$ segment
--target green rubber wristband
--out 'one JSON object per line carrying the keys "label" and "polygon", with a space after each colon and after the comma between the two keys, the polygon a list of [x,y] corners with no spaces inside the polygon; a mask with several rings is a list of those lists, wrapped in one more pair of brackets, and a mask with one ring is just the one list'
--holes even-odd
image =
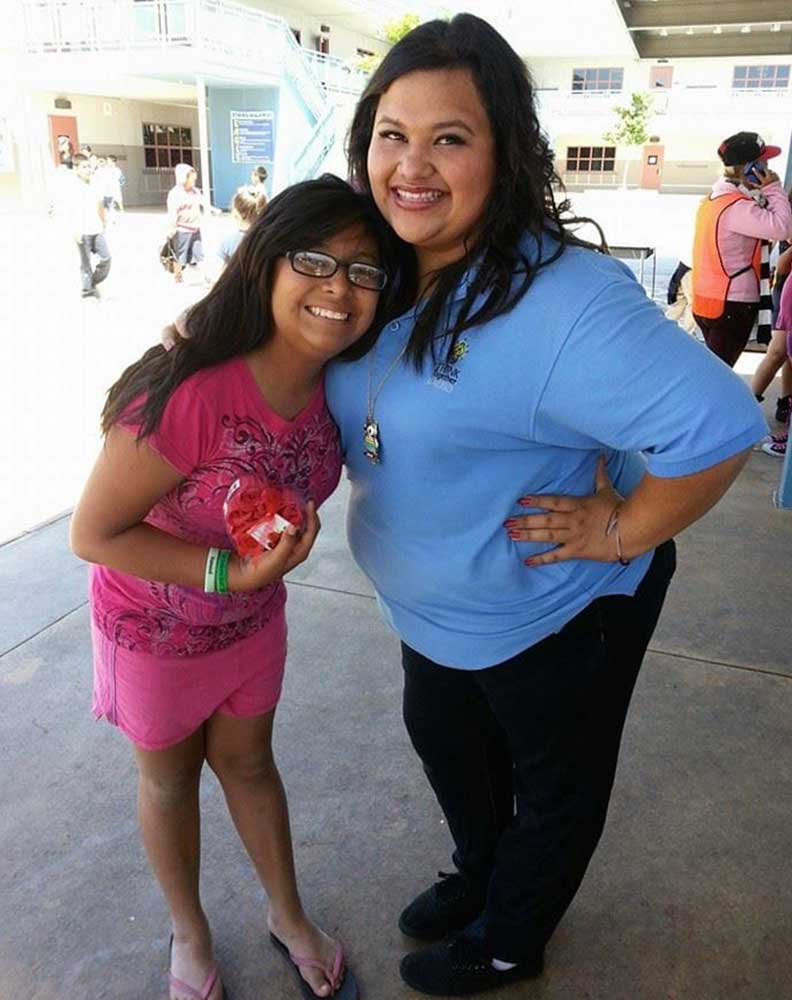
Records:
{"label": "green rubber wristband", "polygon": [[221,550],[218,556],[216,577],[215,584],[215,591],[220,594],[228,594],[228,567],[231,554],[231,550]]}

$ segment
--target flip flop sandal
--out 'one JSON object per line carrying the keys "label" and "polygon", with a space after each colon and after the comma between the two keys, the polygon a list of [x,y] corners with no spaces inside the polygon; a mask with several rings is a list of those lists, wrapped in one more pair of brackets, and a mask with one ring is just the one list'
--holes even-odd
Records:
{"label": "flip flop sandal", "polygon": [[[286,945],[270,932],[270,938],[275,947],[285,955],[298,978],[302,995],[305,1000],[323,1000],[313,990],[310,985],[302,976],[300,972],[300,967],[320,969],[330,983],[335,983],[344,962],[344,955],[341,945],[337,946],[331,970],[317,960],[302,958],[292,955]],[[328,996],[336,1000],[359,1000],[360,996],[357,982],[351,971],[347,968],[340,983]]]}
{"label": "flip flop sandal", "polygon": [[[203,986],[200,991],[174,976],[168,971],[169,986],[179,990],[192,1000],[207,1000],[218,978],[219,972],[217,965],[213,963],[208,972]],[[230,994],[222,987],[221,1000],[231,1000]],[[173,935],[171,935],[169,945],[169,970],[173,944]]]}

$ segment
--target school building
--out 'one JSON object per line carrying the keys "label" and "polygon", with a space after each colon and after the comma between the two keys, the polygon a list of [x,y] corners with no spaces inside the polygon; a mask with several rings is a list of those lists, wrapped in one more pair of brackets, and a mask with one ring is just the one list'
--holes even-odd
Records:
{"label": "school building", "polygon": [[254,165],[265,165],[271,192],[328,168],[344,173],[343,134],[367,75],[358,68],[361,59],[388,49],[379,32],[384,22],[403,13],[401,4],[378,0],[302,0],[281,4],[249,0],[10,0],[0,41],[0,62],[5,69],[0,104],[0,205],[37,205],[51,186],[61,137],[68,137],[75,147],[88,144],[97,155],[115,154],[126,179],[124,200],[128,206],[161,205],[173,181],[172,166],[181,161],[195,164],[200,184],[217,206],[225,208]]}
{"label": "school building", "polygon": [[[704,193],[723,169],[716,152],[722,138],[741,130],[758,132],[767,143],[780,146],[784,154],[773,161],[773,170],[792,185],[792,5],[788,0],[756,0],[751,4],[727,0],[590,0],[584,5],[570,0],[555,0],[552,22],[521,24],[515,9],[510,18],[519,48],[530,65],[538,87],[543,125],[553,141],[558,171],[569,191],[626,186],[670,193]],[[650,100],[647,143],[637,147],[621,146],[604,138],[616,122],[614,107],[629,105],[633,93],[646,94]]]}
{"label": "school building", "polygon": [[[42,204],[52,183],[60,136],[91,147],[98,155],[114,153],[126,178],[126,205],[162,205],[177,162],[192,162],[212,203],[225,209],[254,164],[268,167],[270,192],[326,169],[345,174],[343,142],[354,105],[367,79],[359,60],[388,49],[380,34],[383,23],[410,10],[427,19],[465,8],[490,20],[526,59],[537,83],[542,123],[556,151],[558,171],[569,190],[628,187],[679,193],[705,192],[721,169],[715,150],[722,138],[739,130],[755,131],[785,151],[772,165],[787,183],[792,183],[792,5],[786,0],[586,0],[526,1],[522,4],[477,0],[450,5],[392,0],[300,0],[280,3],[252,0],[6,0],[0,46],[0,207]],[[635,92],[652,99],[647,142],[639,147],[623,146],[603,138],[615,122],[614,107],[628,103]]]}

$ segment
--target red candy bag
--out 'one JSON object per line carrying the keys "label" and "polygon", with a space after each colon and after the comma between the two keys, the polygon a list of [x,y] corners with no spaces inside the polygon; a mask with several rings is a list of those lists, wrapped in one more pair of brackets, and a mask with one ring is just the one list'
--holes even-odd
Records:
{"label": "red candy bag", "polygon": [[228,532],[239,555],[244,558],[256,556],[275,547],[285,529],[291,525],[301,531],[305,523],[303,500],[291,487],[268,484],[251,476],[243,476],[234,481],[228,490],[223,509]]}

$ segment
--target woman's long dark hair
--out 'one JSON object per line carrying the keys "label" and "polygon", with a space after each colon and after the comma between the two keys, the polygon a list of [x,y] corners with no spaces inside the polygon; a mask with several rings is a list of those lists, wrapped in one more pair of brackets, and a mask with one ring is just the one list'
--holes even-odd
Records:
{"label": "woman's long dark hair", "polygon": [[[408,307],[414,295],[414,252],[391,231],[368,196],[354,191],[346,182],[329,174],[318,179],[296,184],[275,197],[249,229],[233,258],[210,292],[187,312],[185,337],[176,337],[176,345],[169,352],[161,345],[152,348],[126,370],[109,391],[101,422],[105,434],[124,413],[140,424],[139,439],[155,430],[170,396],[179,385],[196,372],[252,351],[266,342],[273,334],[271,299],[276,261],[290,250],[315,248],[354,224],[362,224],[377,240],[381,263],[390,279],[380,298],[371,329],[339,356],[350,359],[362,356],[373,344],[384,323]],[[139,405],[128,409],[139,398]]]}
{"label": "woman's long dark hair", "polygon": [[[434,20],[416,27],[390,50],[370,80],[358,104],[347,140],[351,181],[358,189],[372,192],[366,165],[379,99],[397,79],[411,72],[461,68],[470,71],[490,121],[495,145],[495,183],[483,217],[469,241],[466,256],[437,272],[416,322],[407,354],[418,368],[429,353],[433,358],[439,334],[449,334],[448,353],[461,332],[511,310],[527,291],[539,271],[560,257],[568,245],[590,245],[574,236],[571,227],[593,220],[569,217],[569,201],[556,202],[552,186],[563,189],[548,141],[541,129],[535,105],[533,81],[523,61],[500,34],[485,21],[470,14],[459,14],[450,21]],[[449,298],[474,260],[480,264],[454,321],[446,328]],[[536,244],[530,258],[521,250],[520,243],[528,233]],[[483,292],[487,295],[482,305],[473,312],[474,302]],[[546,255],[546,235],[550,235],[552,251]]]}

